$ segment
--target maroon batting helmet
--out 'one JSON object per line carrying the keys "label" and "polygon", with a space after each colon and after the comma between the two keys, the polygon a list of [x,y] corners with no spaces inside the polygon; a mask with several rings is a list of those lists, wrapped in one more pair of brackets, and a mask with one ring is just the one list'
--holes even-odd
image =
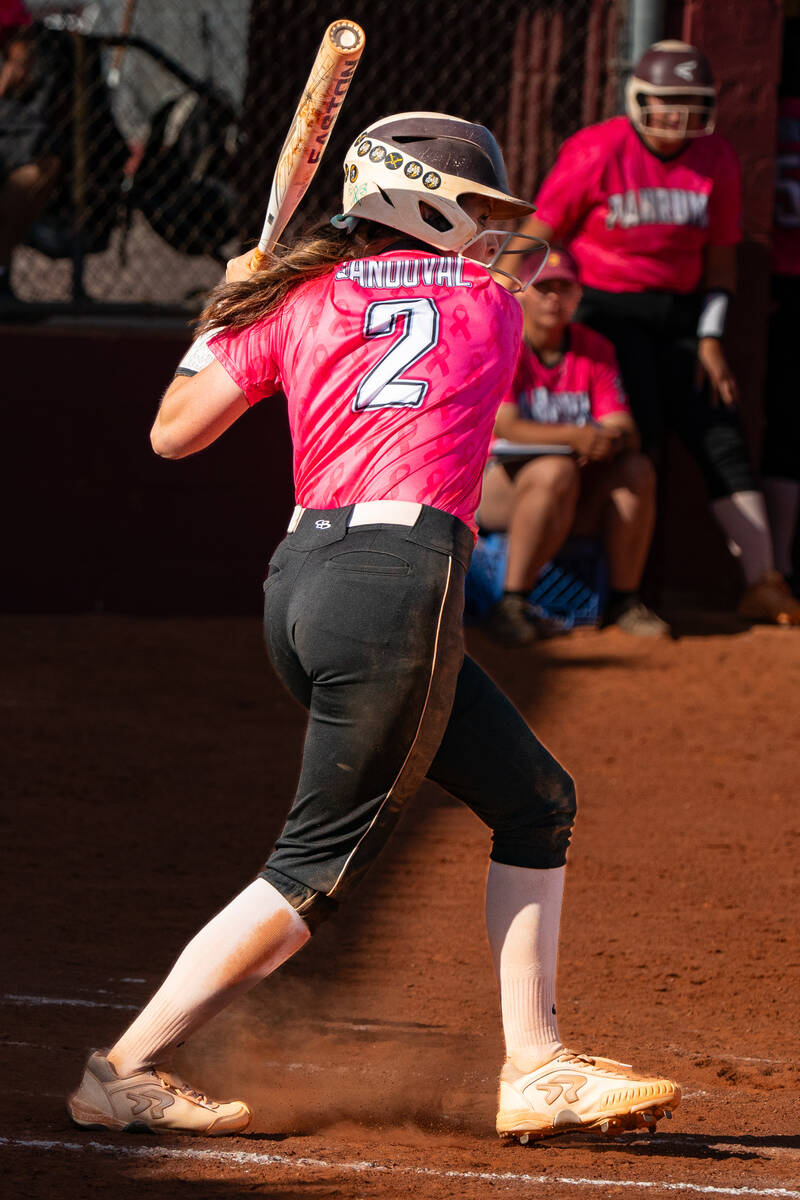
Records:
{"label": "maroon batting helmet", "polygon": [[[640,132],[657,132],[659,137],[678,140],[703,136],[713,132],[716,115],[716,91],[710,64],[701,51],[685,42],[666,40],[651,45],[636,66],[626,86],[626,109],[629,119]],[[676,127],[655,127],[652,120],[653,110],[648,103],[649,97],[656,97],[667,103],[659,109],[660,114],[680,113],[682,119]],[[691,122],[691,117],[700,117],[699,123]]]}

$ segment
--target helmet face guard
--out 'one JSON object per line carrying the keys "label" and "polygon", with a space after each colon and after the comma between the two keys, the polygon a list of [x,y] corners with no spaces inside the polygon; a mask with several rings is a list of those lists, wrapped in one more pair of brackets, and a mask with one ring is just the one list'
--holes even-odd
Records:
{"label": "helmet face guard", "polygon": [[[626,85],[626,113],[638,131],[653,134],[663,139],[681,141],[706,136],[714,132],[716,121],[716,99],[714,89],[702,92],[684,88],[671,90],[663,88],[655,89],[633,76]],[[657,111],[659,117],[670,118],[677,113],[679,119],[678,124],[662,126],[653,122],[656,112],[647,102],[651,95],[665,102]],[[697,99],[698,103],[669,103],[672,96],[685,97],[690,94]],[[692,118],[699,118],[698,123],[692,124]]]}
{"label": "helmet face guard", "polygon": [[388,117],[372,125],[354,141],[346,156],[344,166],[343,217],[372,220],[409,235],[441,251],[459,253],[483,231],[461,204],[465,196],[477,196],[485,201],[493,219],[513,221],[533,211],[533,205],[509,194],[502,156],[493,135],[485,127],[439,113],[409,113]]}
{"label": "helmet face guard", "polygon": [[[550,253],[550,246],[546,241],[528,235],[511,232],[507,230],[488,229],[480,232],[459,252],[461,256],[482,263],[493,276],[501,276],[509,282],[503,285],[513,293],[521,293],[534,283],[546,264]],[[512,271],[502,268],[497,264],[507,255],[515,257],[519,267]],[[514,247],[510,248],[511,243],[515,243]]]}
{"label": "helmet face guard", "polygon": [[[626,114],[639,132],[678,142],[705,136],[714,131],[716,119],[716,90],[708,59],[696,48],[681,41],[662,41],[652,45],[640,60],[626,85],[625,94]],[[655,97],[661,102],[657,109],[648,102]]]}

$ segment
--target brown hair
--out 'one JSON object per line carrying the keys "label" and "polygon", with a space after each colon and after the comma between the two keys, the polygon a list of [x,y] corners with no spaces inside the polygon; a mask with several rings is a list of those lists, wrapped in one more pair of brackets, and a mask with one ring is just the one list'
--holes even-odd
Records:
{"label": "brown hair", "polygon": [[241,330],[261,320],[281,305],[291,291],[301,284],[324,274],[337,264],[367,254],[371,243],[398,233],[374,222],[360,221],[354,233],[336,230],[328,225],[321,225],[302,238],[292,247],[277,254],[268,255],[255,273],[248,279],[231,283],[222,283],[214,289],[196,323],[198,335],[213,329],[225,328]]}

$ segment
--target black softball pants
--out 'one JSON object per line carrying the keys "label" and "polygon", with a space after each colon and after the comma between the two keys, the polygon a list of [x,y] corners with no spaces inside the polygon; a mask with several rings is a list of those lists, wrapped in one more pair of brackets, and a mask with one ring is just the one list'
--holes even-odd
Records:
{"label": "black softball pants", "polygon": [[657,461],[667,433],[671,430],[681,440],[702,471],[711,500],[743,491],[759,490],[737,413],[722,405],[712,404],[708,386],[698,381],[696,328],[699,314],[700,296],[662,292],[614,293],[586,287],[575,318],[608,338],[615,347],[622,377],[644,448]]}
{"label": "black softball pants", "polygon": [[415,525],[347,526],[352,508],[305,511],[296,530],[284,539],[272,558],[265,586],[265,638],[269,656],[281,680],[309,712],[299,784],[283,830],[261,874],[292,903],[312,928],[356,885],[388,839],[404,806],[426,776],[467,804],[492,829],[492,859],[513,865],[550,868],[564,864],[576,807],[572,779],[536,738],[512,704],[463,650],[463,587],[474,540],[469,529],[456,518],[424,505]]}

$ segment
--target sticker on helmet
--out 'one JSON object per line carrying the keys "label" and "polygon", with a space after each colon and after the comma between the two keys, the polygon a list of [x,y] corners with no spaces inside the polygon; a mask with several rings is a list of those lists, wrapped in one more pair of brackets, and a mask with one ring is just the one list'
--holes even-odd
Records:
{"label": "sticker on helmet", "polygon": [[674,69],[674,73],[688,82],[693,81],[695,73],[697,69],[697,63],[691,60],[689,60],[676,65]]}
{"label": "sticker on helmet", "polygon": [[422,175],[423,171],[422,165],[416,161],[409,160],[404,167],[404,174],[411,179],[417,179]]}
{"label": "sticker on helmet", "polygon": [[434,190],[440,187],[442,182],[441,176],[434,171],[428,171],[423,177],[422,182],[425,187],[430,190]]}
{"label": "sticker on helmet", "polygon": [[350,182],[354,182],[357,178],[358,174],[358,170],[357,165],[353,164],[350,170],[349,177]]}
{"label": "sticker on helmet", "polygon": [[367,138],[358,144],[357,151],[358,156],[362,157],[370,151],[372,147],[372,143]]}
{"label": "sticker on helmet", "polygon": [[369,155],[370,160],[375,163],[380,162],[386,157],[386,151],[384,147],[376,144],[371,148]]}
{"label": "sticker on helmet", "polygon": [[403,159],[401,155],[393,151],[387,154],[385,160],[384,164],[387,169],[396,170],[402,165]]}

